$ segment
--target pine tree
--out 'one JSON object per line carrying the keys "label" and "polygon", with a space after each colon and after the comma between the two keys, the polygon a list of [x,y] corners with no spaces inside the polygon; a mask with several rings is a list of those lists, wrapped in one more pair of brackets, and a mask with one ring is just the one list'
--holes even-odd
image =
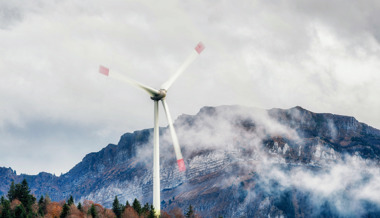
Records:
{"label": "pine tree", "polygon": [[153,205],[151,205],[150,208],[149,215],[148,213],[148,218],[155,218],[156,217],[155,214],[155,210]]}
{"label": "pine tree", "polygon": [[1,198],[2,212],[0,217],[3,218],[11,218],[11,215],[10,202],[3,197]]}
{"label": "pine tree", "polygon": [[[24,179],[21,184],[16,184],[15,186],[13,198],[13,199],[11,200],[16,199],[20,200],[27,212],[31,211],[32,209],[31,210],[32,205],[36,200],[34,196],[30,194],[30,191],[26,179]],[[10,193],[12,188],[11,186]]]}
{"label": "pine tree", "polygon": [[10,187],[9,191],[8,192],[7,196],[10,202],[12,202],[15,198],[15,185],[14,181],[12,181]]}
{"label": "pine tree", "polygon": [[130,205],[129,201],[127,199],[125,207],[129,207]]}
{"label": "pine tree", "polygon": [[48,194],[45,194],[45,200],[44,200],[46,205],[47,205],[51,203],[51,200]]}
{"label": "pine tree", "polygon": [[23,205],[21,204],[19,205],[15,208],[15,212],[13,213],[15,213],[15,217],[20,218],[27,218],[27,214],[25,209]]}
{"label": "pine tree", "polygon": [[48,206],[51,202],[51,200],[48,194],[45,194],[44,201],[43,199],[43,204],[41,205],[41,209],[44,214],[48,213],[47,212],[47,204]]}
{"label": "pine tree", "polygon": [[82,211],[82,206],[81,202],[79,202],[77,208],[79,211]]}
{"label": "pine tree", "polygon": [[70,208],[68,204],[66,202],[63,206],[62,213],[61,211],[60,218],[66,218],[69,214]]}
{"label": "pine tree", "polygon": [[90,212],[90,215],[94,218],[98,217],[97,216],[97,214],[96,209],[94,204],[92,204],[92,205],[89,212]]}
{"label": "pine tree", "polygon": [[187,213],[185,215],[186,218],[190,218],[194,217],[194,213],[192,205],[190,203]]}
{"label": "pine tree", "polygon": [[41,196],[38,202],[38,205],[42,205],[44,202],[44,198],[41,194]]}
{"label": "pine tree", "polygon": [[140,215],[141,215],[142,210],[141,209],[141,205],[139,201],[135,198],[135,200],[133,202],[132,206],[135,211]]}
{"label": "pine tree", "polygon": [[117,218],[121,218],[122,212],[122,205],[120,204],[118,199],[116,195],[113,203],[112,209],[115,214]]}
{"label": "pine tree", "polygon": [[38,214],[42,216],[44,216],[46,208],[46,205],[45,200],[43,196],[41,196],[38,202],[38,208],[39,206],[38,210]]}
{"label": "pine tree", "polygon": [[70,198],[69,198],[67,203],[69,206],[73,204],[74,204],[74,200],[72,195],[70,195]]}
{"label": "pine tree", "polygon": [[13,180],[7,195],[11,203],[14,199],[16,199],[20,200],[27,212],[31,211],[32,209],[31,210],[32,205],[36,200],[34,196],[30,194],[30,191],[26,179],[24,179],[21,184],[16,184],[16,186]]}
{"label": "pine tree", "polygon": [[146,203],[142,209],[142,214],[146,214],[144,213],[149,212],[150,207],[148,203]]}

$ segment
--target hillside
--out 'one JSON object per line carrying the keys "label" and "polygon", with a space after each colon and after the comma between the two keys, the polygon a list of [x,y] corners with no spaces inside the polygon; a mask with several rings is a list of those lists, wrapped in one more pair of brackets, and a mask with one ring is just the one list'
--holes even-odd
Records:
{"label": "hillside", "polygon": [[[188,170],[183,174],[178,172],[169,134],[167,128],[161,128],[161,196],[163,209],[167,211],[174,207],[187,208],[190,203],[202,215],[206,217],[212,216],[237,217],[242,216],[255,217],[283,215],[287,217],[324,216],[328,217],[380,215],[380,187],[376,185],[380,178],[379,166],[380,156],[380,131],[356,120],[352,117],[323,113],[314,113],[300,107],[265,110],[235,106],[222,106],[218,107],[204,107],[195,115],[182,115],[176,120],[175,124]],[[6,193],[12,180],[19,182],[25,177],[36,197],[46,193],[55,201],[66,199],[72,194],[76,200],[88,199],[110,207],[115,196],[123,202],[137,198],[145,202],[151,202],[152,196],[152,148],[151,137],[152,129],[148,129],[124,134],[117,145],[109,144],[100,151],[86,155],[83,160],[67,173],[59,177],[46,173],[35,175],[18,175],[10,168],[0,168],[0,196]]]}

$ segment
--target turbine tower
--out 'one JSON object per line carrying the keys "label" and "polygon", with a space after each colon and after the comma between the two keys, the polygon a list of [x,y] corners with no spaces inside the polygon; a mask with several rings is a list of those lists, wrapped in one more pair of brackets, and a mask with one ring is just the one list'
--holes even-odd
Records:
{"label": "turbine tower", "polygon": [[153,139],[154,143],[153,160],[153,205],[156,211],[156,216],[160,216],[160,180],[159,149],[159,128],[158,124],[159,118],[159,101],[161,101],[166,115],[171,135],[176,156],[178,165],[179,171],[184,172],[186,169],[177,137],[169,110],[168,105],[165,99],[168,90],[175,81],[185,70],[200,54],[205,48],[203,44],[199,42],[192,53],[173,75],[169,79],[169,80],[162,84],[161,88],[158,90],[150,87],[128,78],[125,76],[116,72],[111,71],[107,68],[103,66],[99,66],[99,72],[105,75],[130,84],[138,88],[145,90],[150,96],[150,97],[154,102],[154,132]]}

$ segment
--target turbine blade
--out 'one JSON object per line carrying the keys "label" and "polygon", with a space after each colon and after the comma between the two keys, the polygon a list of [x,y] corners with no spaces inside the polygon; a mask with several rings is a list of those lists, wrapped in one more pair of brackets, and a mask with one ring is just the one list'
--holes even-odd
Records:
{"label": "turbine blade", "polygon": [[159,91],[155,89],[140,83],[127,77],[123,75],[112,71],[111,74],[109,69],[103,66],[100,66],[99,69],[99,73],[104,74],[102,75],[108,76],[115,79],[128,83],[138,88],[140,88],[144,90],[149,94],[152,96],[159,94]]}
{"label": "turbine blade", "polygon": [[170,132],[172,137],[173,144],[177,160],[177,162],[179,169],[180,172],[186,171],[185,163],[184,162],[181,151],[176,133],[174,127],[171,117],[169,109],[165,99],[162,99],[162,103],[164,108],[169,125]]}
{"label": "turbine blade", "polygon": [[169,79],[169,80],[164,83],[161,87],[163,89],[168,90],[174,82],[185,70],[200,54],[204,49],[206,47],[201,43],[203,42],[199,42],[192,53],[189,56],[186,60],[179,68]]}

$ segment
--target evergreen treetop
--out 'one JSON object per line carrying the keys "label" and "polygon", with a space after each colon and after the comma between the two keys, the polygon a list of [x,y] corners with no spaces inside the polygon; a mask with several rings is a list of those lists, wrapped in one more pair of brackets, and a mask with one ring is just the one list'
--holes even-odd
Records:
{"label": "evergreen treetop", "polygon": [[10,202],[12,202],[15,198],[15,184],[13,180],[12,180],[9,191],[8,192],[7,196]]}
{"label": "evergreen treetop", "polygon": [[44,203],[44,198],[41,194],[41,196],[38,202],[38,205],[40,205]]}
{"label": "evergreen treetop", "polygon": [[186,214],[185,215],[186,218],[190,218],[194,217],[194,211],[192,205],[190,204]]}
{"label": "evergreen treetop", "polygon": [[146,203],[142,209],[142,212],[143,214],[150,211],[150,207],[148,203]]}
{"label": "evergreen treetop", "polygon": [[141,215],[142,210],[140,202],[135,198],[132,205],[133,209],[140,215]]}
{"label": "evergreen treetop", "polygon": [[89,212],[92,217],[95,218],[97,217],[97,212],[94,204],[92,204],[92,205]]}
{"label": "evergreen treetop", "polygon": [[70,195],[70,196],[67,203],[69,206],[73,204],[74,204],[74,200],[72,195]]}
{"label": "evergreen treetop", "polygon": [[115,214],[117,218],[120,218],[122,214],[122,210],[123,206],[120,204],[118,199],[116,195],[113,203],[112,209]]}
{"label": "evergreen treetop", "polygon": [[156,217],[155,214],[155,210],[153,205],[150,206],[150,211],[148,215],[148,218],[155,218]]}
{"label": "evergreen treetop", "polygon": [[60,218],[66,218],[69,214],[70,208],[68,204],[66,202],[63,206],[61,214],[60,213]]}
{"label": "evergreen treetop", "polygon": [[77,208],[78,210],[82,211],[82,206],[81,202],[79,202]]}
{"label": "evergreen treetop", "polygon": [[[11,202],[16,199],[17,199],[22,203],[24,211],[26,207],[26,212],[30,212],[31,211],[31,207],[36,200],[36,199],[31,193],[30,195],[30,190],[26,179],[24,179],[21,184],[15,184],[13,180],[11,184],[7,195],[10,202]],[[19,211],[22,216],[21,209],[19,207]]]}

